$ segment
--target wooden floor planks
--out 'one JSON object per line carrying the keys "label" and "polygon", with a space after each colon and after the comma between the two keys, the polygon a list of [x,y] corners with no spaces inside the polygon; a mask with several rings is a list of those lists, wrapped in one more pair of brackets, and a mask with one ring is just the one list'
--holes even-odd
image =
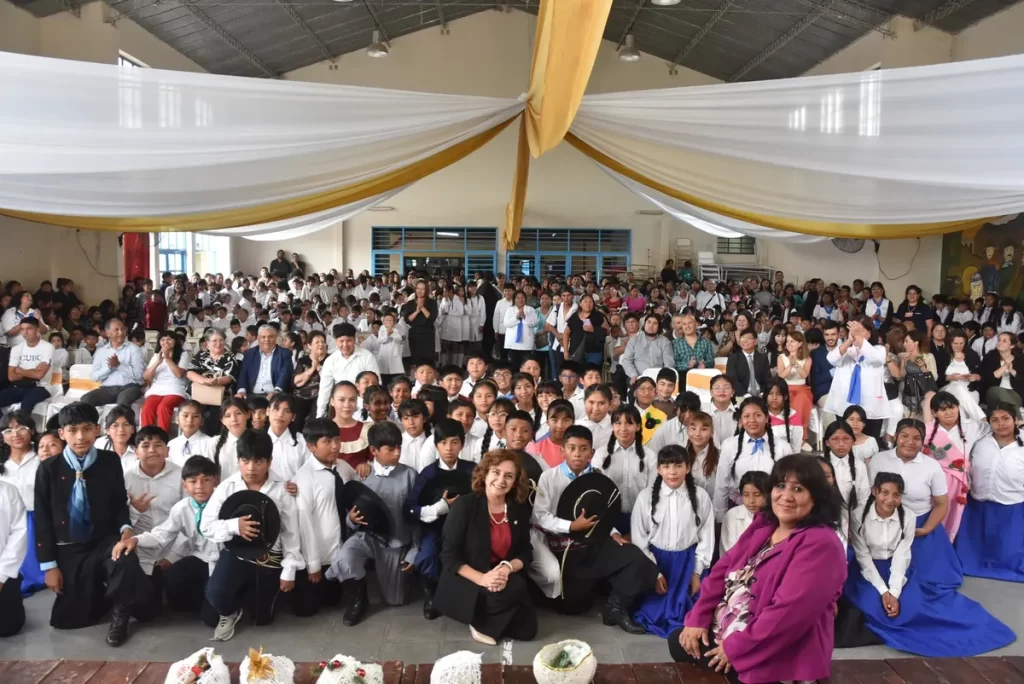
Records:
{"label": "wooden floor planks", "polygon": [[[1024,657],[982,657],[965,659],[955,658],[932,659],[906,658],[883,661],[834,661],[830,684],[1024,684]],[[0,683],[5,684],[162,684],[167,673],[168,663],[133,662],[70,661],[0,661]],[[593,684],[723,684],[724,676],[688,665],[671,663],[599,666]],[[432,664],[410,665],[392,661],[382,663],[385,684],[430,684]],[[487,663],[481,671],[481,684],[530,684],[534,681],[531,665],[504,666]],[[296,663],[295,684],[314,684],[313,663]],[[229,668],[233,682],[238,683],[238,664],[230,663]]]}

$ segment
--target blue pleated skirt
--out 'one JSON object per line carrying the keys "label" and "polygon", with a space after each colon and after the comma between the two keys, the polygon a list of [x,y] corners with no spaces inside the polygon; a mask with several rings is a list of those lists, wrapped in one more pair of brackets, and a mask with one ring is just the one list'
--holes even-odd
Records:
{"label": "blue pleated skirt", "polygon": [[666,594],[662,595],[652,592],[646,593],[633,618],[645,627],[648,633],[667,638],[671,632],[683,626],[683,619],[696,600],[697,595],[689,596],[690,580],[694,572],[696,556],[695,545],[685,550],[677,551],[665,551],[652,546],[650,548],[656,560],[660,572],[666,578],[668,589]]}
{"label": "blue pleated skirt", "polygon": [[[889,618],[883,607],[880,593],[862,576],[858,563],[852,566],[844,590],[845,597],[863,613],[866,626],[880,638],[886,646],[924,657],[968,657],[980,655],[1005,646],[1015,641],[1015,635],[1011,629],[989,614],[981,605],[952,589],[923,583],[917,570],[917,559],[913,558],[907,574],[907,581],[899,598],[900,614],[894,618]],[[890,575],[891,560],[874,560],[875,565],[886,584]]]}
{"label": "blue pleated skirt", "polygon": [[27,597],[45,588],[45,573],[40,567],[36,552],[34,512],[29,511],[27,515],[27,529],[28,535],[27,552],[23,563],[20,569],[20,573],[22,577],[21,590],[23,597]]}
{"label": "blue pleated skirt", "polygon": [[[912,562],[919,575],[918,579],[923,583],[955,590],[962,585],[964,572],[959,558],[954,550],[944,526],[940,524],[928,535],[914,539],[911,552]],[[930,514],[925,514],[917,517],[916,528],[923,527]]]}
{"label": "blue pleated skirt", "polygon": [[969,497],[954,546],[963,568],[964,575],[1024,583],[1024,503],[1009,505],[979,500]]}

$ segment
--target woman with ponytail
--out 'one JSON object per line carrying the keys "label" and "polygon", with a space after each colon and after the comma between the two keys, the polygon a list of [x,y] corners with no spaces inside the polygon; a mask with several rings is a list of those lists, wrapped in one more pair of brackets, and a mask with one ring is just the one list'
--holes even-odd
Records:
{"label": "woman with ponytail", "polygon": [[855,437],[853,429],[844,421],[840,419],[829,425],[824,434],[824,456],[829,462],[835,474],[835,482],[844,504],[844,514],[839,532],[844,543],[849,549],[850,537],[850,520],[870,495],[870,485],[867,473],[867,467],[852,453]]}
{"label": "woman with ponytail", "polygon": [[650,486],[656,475],[656,465],[654,455],[644,449],[642,442],[642,418],[636,407],[629,405],[621,405],[611,414],[612,434],[607,443],[598,446],[595,450],[593,461],[594,466],[615,482],[621,494],[621,512],[615,528],[624,531],[631,529],[630,516],[639,493]]}
{"label": "woman with ponytail", "polygon": [[753,470],[770,472],[778,459],[793,453],[788,442],[776,442],[772,431],[768,429],[768,409],[764,401],[757,397],[749,397],[741,403],[739,410],[739,426],[736,434],[723,442],[713,498],[716,521],[721,522],[729,508],[740,503],[739,481],[746,472]]}
{"label": "woman with ponytail", "polygon": [[1013,631],[989,614],[981,605],[957,592],[955,588],[929,582],[922,567],[927,561],[915,553],[915,518],[912,510],[904,511],[905,482],[902,476],[889,472],[878,472],[875,478],[872,493],[861,513],[853,517],[854,529],[852,540],[857,562],[852,564],[844,590],[845,597],[862,612],[866,626],[887,646],[924,657],[972,657],[1008,645],[1016,639]]}
{"label": "woman with ponytail", "polygon": [[[34,421],[29,413],[19,410],[7,412],[0,421],[0,433],[4,437],[0,446],[0,482],[7,482],[17,489],[27,512],[27,529],[28,537],[27,552],[19,570],[22,579],[20,588],[22,595],[26,597],[45,588],[45,572],[40,568],[36,553],[34,512],[35,504],[35,489],[36,473],[41,462],[34,449],[36,434]],[[17,579],[13,577],[8,581]]]}
{"label": "woman with ponytail", "polygon": [[775,434],[776,441],[787,441],[794,452],[801,450],[805,431],[799,415],[795,409],[791,408],[789,387],[786,381],[780,377],[773,377],[764,389],[762,396],[768,408],[769,414],[769,422],[771,429]]}
{"label": "woman with ponytail", "polygon": [[980,440],[971,451],[971,492],[961,520],[960,530],[955,543],[955,548],[963,566],[964,575],[1024,583],[1024,546],[1020,543],[1024,535],[1024,443],[1018,431],[1015,421],[1017,413],[1010,404],[997,404],[989,410],[989,424],[993,433]]}
{"label": "woman with ponytail", "polygon": [[238,472],[237,443],[239,438],[250,425],[251,414],[246,400],[235,397],[231,397],[221,404],[220,417],[222,427],[214,448],[212,459],[220,467],[222,480]]}
{"label": "woman with ponytail", "polygon": [[939,462],[945,475],[949,499],[949,509],[942,523],[948,534],[951,542],[956,538],[970,489],[971,467],[969,456],[975,444],[991,432],[988,423],[962,419],[959,402],[955,396],[941,390],[933,396],[929,404],[922,406],[928,432],[925,440],[924,453]]}
{"label": "woman with ponytail", "polygon": [[645,627],[648,633],[663,637],[682,627],[684,617],[692,606],[702,578],[710,566],[714,550],[714,518],[711,500],[705,491],[696,485],[691,470],[694,464],[691,453],[679,445],[668,445],[658,452],[655,478],[652,484],[638,493],[631,522],[631,542],[659,567],[655,591],[644,598],[633,618]]}

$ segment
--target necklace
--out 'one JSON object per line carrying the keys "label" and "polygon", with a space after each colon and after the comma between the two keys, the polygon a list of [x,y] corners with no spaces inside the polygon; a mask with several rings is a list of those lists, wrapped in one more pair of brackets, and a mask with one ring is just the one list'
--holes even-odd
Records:
{"label": "necklace", "polygon": [[496,515],[489,511],[489,516],[492,522],[499,525],[504,524],[508,522],[507,513],[507,502],[504,506],[503,512],[500,515],[500,519],[495,516]]}

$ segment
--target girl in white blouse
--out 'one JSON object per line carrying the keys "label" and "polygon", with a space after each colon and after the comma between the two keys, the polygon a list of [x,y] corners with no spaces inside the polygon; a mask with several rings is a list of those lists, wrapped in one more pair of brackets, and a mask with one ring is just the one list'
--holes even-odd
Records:
{"label": "girl in white blouse", "polygon": [[841,417],[851,428],[855,436],[852,451],[855,456],[866,464],[870,463],[872,457],[880,451],[878,439],[865,433],[865,429],[867,425],[867,416],[863,408],[858,405],[850,405]]}
{"label": "girl in white blouse", "polygon": [[444,291],[444,297],[441,301],[439,307],[440,320],[441,358],[442,363],[462,365],[463,320],[467,314],[461,293],[456,291],[455,286],[447,286]]}
{"label": "girl in white blouse", "polygon": [[720,557],[725,555],[736,543],[752,522],[755,516],[765,505],[769,497],[769,474],[762,471],[747,471],[740,480],[740,488],[742,499],[742,505],[734,507],[727,512],[722,522],[720,544]]}
{"label": "girl in white blouse", "polygon": [[[687,450],[693,458],[692,472],[695,482],[708,493],[709,497],[713,496],[718,465],[720,458],[720,452],[713,440],[713,418],[709,415],[699,410],[690,414],[687,424],[687,430],[681,443],[685,443]],[[650,448],[655,439],[652,439],[648,446]]]}
{"label": "girl in white blouse", "polygon": [[737,425],[737,413],[735,401],[735,389],[731,380],[726,375],[718,375],[711,380],[711,401],[702,405],[702,410],[711,416],[714,423],[714,444],[720,448],[724,442],[735,434]]}
{"label": "girl in white blouse", "polygon": [[697,487],[691,472],[693,462],[691,454],[680,445],[670,445],[661,449],[657,456],[656,476],[652,484],[640,492],[636,500],[631,523],[631,542],[658,566],[660,573],[657,579],[655,591],[644,598],[634,616],[650,633],[663,637],[682,626],[685,614],[692,607],[694,594],[699,590],[701,578],[710,566],[714,550],[714,518],[711,500],[703,489]]}
{"label": "girl in white blouse", "polygon": [[642,419],[636,407],[629,405],[621,405],[611,414],[612,434],[607,443],[599,446],[595,450],[593,462],[598,469],[615,482],[621,494],[621,514],[615,529],[624,530],[632,529],[630,517],[636,500],[640,492],[650,486],[657,476],[656,455],[642,446]]}
{"label": "girl in white blouse", "polygon": [[791,454],[792,450],[787,442],[776,442],[772,431],[768,429],[768,410],[763,400],[756,397],[749,397],[742,402],[739,411],[740,426],[736,435],[726,440],[722,446],[713,499],[716,520],[721,521],[730,507],[740,503],[739,481],[747,471],[756,470],[770,472],[778,458]]}
{"label": "girl in white blouse", "polygon": [[966,575],[1009,581],[1024,582],[1024,545],[1020,542],[1024,535],[1024,443],[1019,434],[1015,423],[1016,411],[1012,405],[998,404],[989,410],[989,425],[993,432],[975,444],[971,452],[972,474],[968,502],[964,510],[955,547]]}
{"label": "girl in white blouse", "polygon": [[6,482],[16,489],[27,512],[27,552],[20,566],[8,581],[16,581],[19,571],[21,576],[20,592],[24,597],[45,588],[45,572],[40,568],[36,552],[34,521],[34,487],[40,459],[33,448],[36,435],[34,419],[27,412],[16,410],[7,412],[0,421],[0,432],[2,439],[0,446],[0,482]]}
{"label": "girl in white blouse", "polygon": [[222,427],[213,450],[213,454],[211,458],[221,469],[221,482],[238,472],[237,443],[240,436],[249,426],[252,415],[245,400],[233,397],[224,402],[221,407],[220,415]]}
{"label": "girl in white blouse", "polygon": [[844,543],[848,546],[850,542],[850,532],[849,521],[861,507],[861,504],[869,498],[871,489],[868,478],[866,465],[853,454],[853,446],[855,438],[853,430],[845,421],[838,420],[829,425],[824,434],[824,455],[829,461],[835,473],[835,483],[845,503],[843,521],[840,533]]}
{"label": "girl in white blouse", "polygon": [[785,441],[789,443],[793,451],[799,451],[803,443],[804,428],[798,412],[790,406],[790,395],[788,382],[780,377],[773,377],[763,392],[763,396],[769,411],[769,422],[771,429],[775,434],[776,441]]}
{"label": "girl in white blouse", "polygon": [[981,605],[957,592],[955,588],[930,582],[926,576],[927,559],[916,553],[914,516],[903,506],[904,478],[897,474],[882,471],[877,474],[871,496],[861,514],[854,517],[853,544],[857,563],[852,565],[844,591],[845,597],[862,612],[866,626],[887,646],[925,657],[971,657],[1007,645],[1016,639],[1012,631],[985,611]]}

